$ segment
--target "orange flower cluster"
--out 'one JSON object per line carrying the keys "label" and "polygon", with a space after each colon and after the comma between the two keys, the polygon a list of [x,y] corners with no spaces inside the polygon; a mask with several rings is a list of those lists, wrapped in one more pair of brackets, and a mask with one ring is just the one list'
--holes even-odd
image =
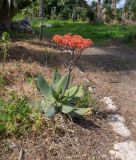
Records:
{"label": "orange flower cluster", "polygon": [[89,47],[93,45],[93,43],[91,39],[86,39],[79,35],[73,35],[73,36],[69,34],[67,34],[63,36],[59,35],[54,35],[53,37],[53,41],[58,44],[62,46],[65,46],[76,49],[83,49]]}

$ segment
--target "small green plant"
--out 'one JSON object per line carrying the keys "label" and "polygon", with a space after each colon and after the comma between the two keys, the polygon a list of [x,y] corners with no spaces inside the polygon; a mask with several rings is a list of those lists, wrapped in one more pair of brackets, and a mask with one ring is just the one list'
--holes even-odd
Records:
{"label": "small green plant", "polygon": [[47,118],[52,117],[56,114],[59,113],[63,113],[68,114],[73,117],[76,116],[80,116],[90,114],[91,110],[91,108],[80,108],[76,107],[76,106],[78,102],[84,95],[84,91],[82,86],[76,86],[70,87],[71,78],[70,74],[66,74],[63,76],[61,76],[59,72],[56,70],[55,69],[51,86],[42,76],[38,76],[36,79],[36,85],[38,89],[44,97],[44,101],[41,102],[40,107],[42,111],[45,115]]}
{"label": "small green plant", "polygon": [[96,106],[96,102],[93,98],[91,94],[92,93],[89,93],[87,89],[84,91],[84,96],[78,101],[77,106],[78,108],[82,108],[83,105],[85,107],[83,108],[88,108],[89,106],[94,109]]}
{"label": "small green plant", "polygon": [[6,81],[4,76],[2,75],[0,75],[0,88],[4,87],[7,83],[7,81]]}
{"label": "small green plant", "polygon": [[2,50],[3,50],[3,57],[4,63],[5,61],[8,56],[8,52],[10,45],[10,37],[9,33],[5,32],[3,32],[1,38],[0,42]]}
{"label": "small green plant", "polygon": [[12,136],[14,135],[18,137],[26,133],[26,132],[28,133],[30,131],[36,132],[36,133],[40,131],[45,122],[43,120],[40,111],[39,111],[36,109],[31,107],[26,98],[20,97],[19,97],[14,93],[11,94],[11,99],[6,102],[7,101],[1,100],[0,101],[0,135]]}
{"label": "small green plant", "polygon": [[33,78],[29,76],[29,77],[26,78],[26,82],[31,85],[33,84]]}

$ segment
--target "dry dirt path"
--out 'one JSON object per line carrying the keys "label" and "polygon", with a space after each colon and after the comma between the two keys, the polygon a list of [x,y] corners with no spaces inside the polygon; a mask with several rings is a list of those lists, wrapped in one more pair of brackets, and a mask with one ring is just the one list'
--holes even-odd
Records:
{"label": "dry dirt path", "polygon": [[80,68],[85,72],[91,73],[87,75],[89,76],[89,78],[93,80],[93,81],[96,85],[98,92],[102,92],[104,94],[108,96],[112,96],[115,101],[118,105],[120,109],[120,111],[125,117],[126,115],[129,122],[129,126],[132,125],[132,129],[136,128],[135,124],[136,122],[136,49],[132,49],[118,46],[111,46],[113,47],[95,48],[91,48],[86,51],[83,56],[83,61],[85,64]]}
{"label": "dry dirt path", "polygon": [[[111,47],[98,48],[96,47],[88,49],[84,54],[82,63],[81,68],[82,71],[87,72],[89,80],[92,80],[96,87],[96,92],[103,97],[103,96],[110,97],[110,95],[117,106],[117,109],[116,114],[124,118],[124,119],[120,121],[125,121],[125,124],[128,130],[130,135],[125,137],[125,138],[120,137],[116,142],[116,139],[113,145],[116,151],[111,151],[111,153],[115,156],[111,157],[114,159],[118,158],[124,160],[135,160],[136,158],[136,103],[136,49],[131,49],[124,46],[109,46]],[[119,129],[121,128],[120,124],[117,124]],[[118,142],[121,142],[121,145],[117,145]],[[126,153],[127,155],[124,154]]]}

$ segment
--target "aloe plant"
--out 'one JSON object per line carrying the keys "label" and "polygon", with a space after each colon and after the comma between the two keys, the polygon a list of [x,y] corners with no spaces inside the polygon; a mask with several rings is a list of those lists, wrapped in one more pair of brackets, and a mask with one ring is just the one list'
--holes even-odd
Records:
{"label": "aloe plant", "polygon": [[49,118],[54,116],[58,113],[63,113],[68,114],[73,117],[74,116],[81,116],[89,114],[91,112],[91,108],[77,108],[76,105],[79,100],[84,96],[84,92],[82,86],[74,86],[70,88],[71,77],[70,74],[66,74],[63,76],[61,76],[59,72],[56,70],[55,69],[53,76],[52,83],[50,84],[41,76],[39,75],[35,80],[37,88],[43,96],[45,100],[40,103],[40,107],[45,116]]}

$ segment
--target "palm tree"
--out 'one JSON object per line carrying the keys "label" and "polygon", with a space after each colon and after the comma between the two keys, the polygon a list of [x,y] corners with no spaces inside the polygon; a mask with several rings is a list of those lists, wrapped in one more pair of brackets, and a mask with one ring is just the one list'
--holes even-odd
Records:
{"label": "palm tree", "polygon": [[23,8],[32,2],[30,1],[32,0],[0,0],[0,27],[5,29],[9,29],[10,28],[10,24],[13,18],[19,10]]}
{"label": "palm tree", "polygon": [[98,0],[97,3],[97,21],[100,22],[101,20],[101,0]]}
{"label": "palm tree", "polygon": [[116,16],[116,5],[117,1],[116,0],[112,0],[111,3],[112,12],[113,16]]}
{"label": "palm tree", "polygon": [[41,18],[45,16],[45,11],[44,0],[39,0],[39,17],[41,17]]}

